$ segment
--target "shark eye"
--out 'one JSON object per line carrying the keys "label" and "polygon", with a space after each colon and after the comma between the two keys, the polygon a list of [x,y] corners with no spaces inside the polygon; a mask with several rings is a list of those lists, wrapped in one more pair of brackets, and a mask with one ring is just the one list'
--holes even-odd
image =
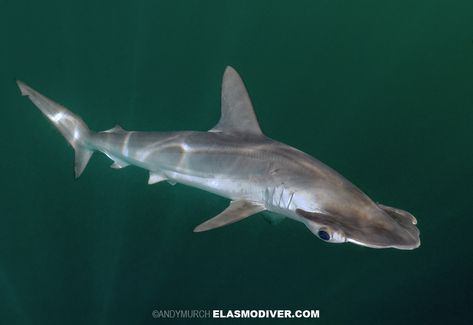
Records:
{"label": "shark eye", "polygon": [[326,241],[330,240],[330,236],[328,232],[324,230],[319,230],[317,234],[318,234],[319,238]]}

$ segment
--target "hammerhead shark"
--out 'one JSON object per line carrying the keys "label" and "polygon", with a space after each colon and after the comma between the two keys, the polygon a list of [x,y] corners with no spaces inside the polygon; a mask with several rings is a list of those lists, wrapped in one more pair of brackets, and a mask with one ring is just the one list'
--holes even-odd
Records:
{"label": "hammerhead shark", "polygon": [[338,173],[318,160],[299,150],[271,139],[263,134],[254,112],[253,106],[242,79],[232,67],[228,66],[225,70],[222,83],[221,104],[221,117],[217,124],[207,132],[190,131],[174,132],[148,132],[126,131],[118,125],[109,130],[98,132],[91,131],[81,118],[63,106],[44,96],[21,81],[16,81],[23,96],[27,96],[52,123],[75,150],[75,177],[80,177],[94,151],[100,151],[113,160],[112,168],[122,168],[132,164],[149,171],[149,185],[165,181],[172,184],[179,183],[198,188],[230,199],[231,203],[223,212],[197,226],[193,232],[201,232],[227,225],[264,211],[270,212],[276,219],[286,217],[301,222],[322,241],[333,243],[349,242],[373,248],[413,249],[420,246],[419,231],[416,226],[417,221],[413,215],[403,210],[375,203],[359,189]]}

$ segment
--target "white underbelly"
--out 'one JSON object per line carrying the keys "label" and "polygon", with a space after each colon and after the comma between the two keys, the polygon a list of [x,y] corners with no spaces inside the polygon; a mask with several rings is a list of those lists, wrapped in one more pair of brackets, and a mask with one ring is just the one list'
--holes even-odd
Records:
{"label": "white underbelly", "polygon": [[207,177],[203,177],[179,173],[172,171],[163,172],[170,180],[207,191],[232,200],[246,200],[263,204],[268,211],[271,211],[290,218],[298,220],[300,218],[295,214],[296,204],[295,192],[288,189],[283,186],[267,186],[270,185],[259,182],[253,182],[249,180],[242,180],[227,178]]}
{"label": "white underbelly", "polygon": [[173,171],[165,171],[164,173],[168,179],[179,183],[198,188],[218,195],[233,200],[239,200],[244,199],[256,202],[264,203],[264,189],[255,183],[247,180],[242,180],[231,178],[209,177],[204,177],[184,174]]}

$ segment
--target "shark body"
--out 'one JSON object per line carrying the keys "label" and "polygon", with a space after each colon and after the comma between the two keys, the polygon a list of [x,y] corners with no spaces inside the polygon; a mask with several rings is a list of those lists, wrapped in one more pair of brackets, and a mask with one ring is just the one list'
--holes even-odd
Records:
{"label": "shark body", "polygon": [[80,176],[94,151],[101,151],[114,161],[111,168],[122,168],[132,164],[150,171],[149,184],[165,181],[192,186],[230,199],[231,203],[226,210],[196,227],[195,232],[205,231],[229,224],[263,211],[269,211],[302,222],[322,240],[335,243],[349,242],[375,248],[413,249],[420,245],[419,232],[415,225],[417,220],[408,212],[375,203],[359,189],[335,171],[318,160],[299,150],[265,136],[259,126],[251,102],[241,78],[233,68],[227,66],[222,83],[222,98],[221,117],[216,126],[207,132],[188,131],[178,132],[145,132],[127,131],[118,126],[103,132],[92,132],[81,119],[66,108],[42,95],[21,81],[17,82],[22,94],[28,97],[57,128],[75,150],[75,176]]}

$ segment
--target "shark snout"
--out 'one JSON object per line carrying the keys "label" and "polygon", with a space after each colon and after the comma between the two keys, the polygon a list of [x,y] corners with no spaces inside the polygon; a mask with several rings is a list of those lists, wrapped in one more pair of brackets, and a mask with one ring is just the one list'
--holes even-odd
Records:
{"label": "shark snout", "polygon": [[[381,205],[376,205],[371,208],[363,211],[358,211],[350,213],[328,213],[310,212],[299,209],[295,211],[306,219],[306,223],[311,231],[320,238],[325,240],[325,231],[329,235],[334,236],[343,237],[345,241],[372,248],[394,248],[407,250],[414,249],[420,246],[419,231],[416,226],[416,219],[409,213],[405,211]],[[333,240],[330,238],[329,242],[342,242],[342,240]],[[323,230],[322,237],[318,232]]]}
{"label": "shark snout", "polygon": [[401,249],[414,249],[420,246],[420,233],[416,225],[417,221],[413,215],[406,211],[399,209],[378,204],[379,209],[381,209],[387,217],[386,216],[386,220],[388,220],[396,225],[392,231],[392,233],[396,234],[395,239],[397,239],[397,246],[393,246]]}
{"label": "shark snout", "polygon": [[345,225],[347,234],[347,241],[373,248],[394,248],[407,250],[414,249],[420,246],[419,231],[416,226],[417,221],[411,214],[406,211],[381,205],[377,205],[370,213],[369,217],[361,219],[364,221],[358,223],[357,228],[352,224]]}

